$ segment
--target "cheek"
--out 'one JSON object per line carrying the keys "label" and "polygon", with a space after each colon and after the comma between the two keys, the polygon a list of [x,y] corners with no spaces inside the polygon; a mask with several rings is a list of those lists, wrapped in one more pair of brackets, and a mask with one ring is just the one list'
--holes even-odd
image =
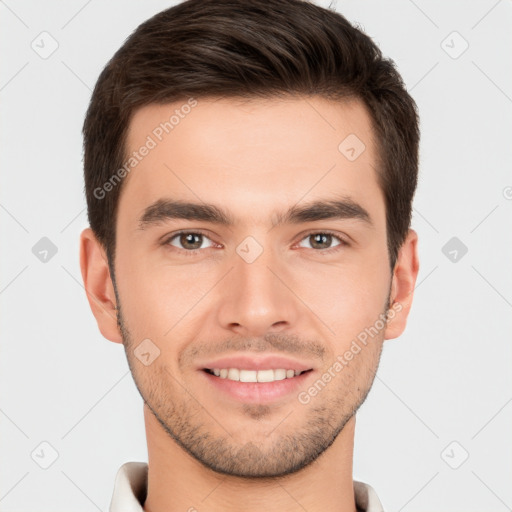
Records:
{"label": "cheek", "polygon": [[186,324],[187,315],[191,313],[196,305],[203,304],[202,300],[217,280],[214,268],[188,265],[174,266],[163,264],[155,264],[145,255],[138,255],[134,253],[119,263],[116,272],[117,283],[124,316],[127,320],[130,331],[140,337],[163,339],[167,336],[172,337],[173,332],[182,331]]}
{"label": "cheek", "polygon": [[326,265],[316,265],[313,271],[302,269],[294,278],[295,285],[293,289],[306,305],[326,325],[332,330],[331,334],[338,339],[345,339],[356,334],[362,329],[374,324],[384,310],[390,282],[390,273],[380,253],[380,260],[361,256],[361,260],[358,265],[344,265],[340,264]]}
{"label": "cheek", "polygon": [[[135,249],[130,251],[120,244],[116,266],[116,274],[123,312],[131,331],[138,336],[160,339],[165,335],[172,337],[173,333],[182,332],[194,315],[194,307],[199,306],[198,314],[208,309],[208,301],[215,297],[222,300],[217,294],[209,294],[230,267],[213,260],[194,263],[171,264],[163,258],[155,258]],[[291,290],[289,300],[302,310],[306,309],[339,337],[346,339],[374,323],[383,309],[389,286],[390,273],[387,264],[386,254],[382,248],[383,242],[356,252],[348,253],[345,259],[338,261],[333,260],[322,262],[293,259],[279,267],[279,273]]]}

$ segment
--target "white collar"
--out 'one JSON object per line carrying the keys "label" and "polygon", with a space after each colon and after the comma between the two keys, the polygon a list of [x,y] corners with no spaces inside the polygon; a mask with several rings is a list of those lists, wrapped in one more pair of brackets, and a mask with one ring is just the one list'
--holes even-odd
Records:
{"label": "white collar", "polygon": [[[147,484],[148,464],[143,462],[127,462],[120,467],[117,473],[111,502],[109,512],[143,512],[142,504],[145,499],[147,490]],[[369,484],[353,480],[354,486],[355,500],[358,512],[384,512],[382,505],[374,489]]]}

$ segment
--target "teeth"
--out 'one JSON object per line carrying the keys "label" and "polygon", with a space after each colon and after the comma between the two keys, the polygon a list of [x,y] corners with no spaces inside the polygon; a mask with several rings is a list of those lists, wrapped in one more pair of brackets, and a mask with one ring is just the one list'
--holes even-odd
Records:
{"label": "teeth", "polygon": [[282,369],[278,369],[274,370],[274,379],[277,380],[284,380],[286,377],[286,370]]}
{"label": "teeth", "polygon": [[229,370],[228,368],[228,373],[227,378],[230,380],[239,381],[240,379],[240,370],[239,370],[235,368],[230,368]]}
{"label": "teeth", "polygon": [[270,369],[266,370],[261,370],[257,372],[257,381],[260,382],[273,382],[274,380],[274,370]]}
{"label": "teeth", "polygon": [[226,379],[243,382],[271,382],[288,378],[292,378],[302,373],[302,371],[290,369],[280,369],[250,370],[242,370],[235,368],[224,369],[214,368],[213,372],[215,376]]}
{"label": "teeth", "polygon": [[239,373],[239,380],[242,382],[257,382],[257,374],[258,372],[254,370],[240,370]]}

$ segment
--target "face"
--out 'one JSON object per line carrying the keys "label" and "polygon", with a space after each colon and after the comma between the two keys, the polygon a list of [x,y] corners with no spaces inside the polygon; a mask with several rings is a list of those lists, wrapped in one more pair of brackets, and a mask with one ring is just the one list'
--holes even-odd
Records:
{"label": "face", "polygon": [[151,105],[135,112],[127,139],[128,154],[137,158],[125,181],[118,208],[115,263],[116,295],[123,341],[132,373],[143,399],[168,435],[202,464],[220,473],[251,477],[287,475],[304,467],[326,450],[366,398],[377,369],[385,333],[382,320],[387,310],[392,278],[388,260],[384,198],[376,180],[376,149],[369,117],[360,102],[334,102],[312,96],[307,99],[268,100],[200,99],[188,109],[186,101],[170,105]]}

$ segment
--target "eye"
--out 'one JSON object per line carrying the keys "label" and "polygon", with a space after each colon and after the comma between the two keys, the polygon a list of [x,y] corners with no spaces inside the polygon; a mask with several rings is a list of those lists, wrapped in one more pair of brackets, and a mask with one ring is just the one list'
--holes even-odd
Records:
{"label": "eye", "polygon": [[[328,231],[320,231],[322,232],[309,233],[306,237],[301,240],[301,242],[311,240],[309,248],[317,249],[321,252],[329,253],[338,250],[344,246],[350,245],[340,237],[333,233]],[[333,240],[340,242],[332,246]]]}
{"label": "eye", "polygon": [[[209,248],[214,246],[213,242],[203,233],[194,231],[182,231],[177,233],[176,233],[164,241],[164,245],[170,245],[188,253],[194,254],[201,249]],[[206,239],[211,244],[205,247],[204,248],[203,244]]]}
{"label": "eye", "polygon": [[[188,256],[193,256],[198,254],[200,250],[215,247],[215,243],[203,233],[199,231],[179,231],[166,238],[162,243],[162,245],[175,247],[180,252]],[[300,242],[299,246],[304,247],[303,242],[307,241],[308,245],[306,248],[316,249],[317,253],[328,254],[339,250],[345,246],[349,246],[349,243],[333,232],[327,231],[320,231],[307,234]],[[333,245],[335,241],[339,242]],[[206,241],[207,245],[203,245]]]}

